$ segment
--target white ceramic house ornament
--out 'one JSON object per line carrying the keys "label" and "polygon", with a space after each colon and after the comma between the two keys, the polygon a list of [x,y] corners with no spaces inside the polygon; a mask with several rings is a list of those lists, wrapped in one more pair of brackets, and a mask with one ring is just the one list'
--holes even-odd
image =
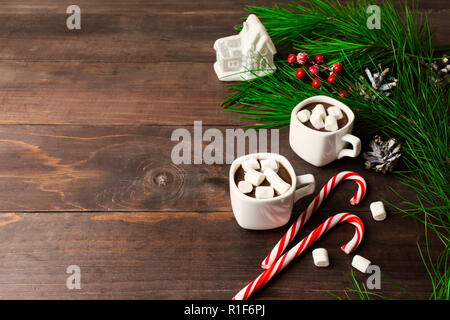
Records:
{"label": "white ceramic house ornament", "polygon": [[273,57],[276,53],[276,49],[265,28],[256,15],[251,14],[243,24],[243,28],[239,34],[223,38],[216,40],[214,46],[217,56],[217,60],[214,65],[215,72],[221,81],[240,81],[253,79],[257,76],[263,76],[274,73],[276,69],[273,61]]}

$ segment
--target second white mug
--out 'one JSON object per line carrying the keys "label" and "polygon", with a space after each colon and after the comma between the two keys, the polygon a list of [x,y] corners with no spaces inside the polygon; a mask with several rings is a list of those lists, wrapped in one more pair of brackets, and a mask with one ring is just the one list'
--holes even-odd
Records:
{"label": "second white mug", "polygon": [[[304,160],[318,167],[328,164],[335,160],[345,157],[357,157],[361,151],[361,142],[359,138],[351,134],[355,118],[354,114],[350,108],[341,102],[328,96],[315,96],[304,100],[297,105],[292,111],[290,124],[289,141],[291,147],[296,154]],[[324,103],[339,107],[347,115],[348,121],[346,125],[336,131],[328,132],[324,132],[312,129],[300,122],[296,114],[304,107],[312,103]],[[346,148],[347,144],[351,144],[351,148]]]}

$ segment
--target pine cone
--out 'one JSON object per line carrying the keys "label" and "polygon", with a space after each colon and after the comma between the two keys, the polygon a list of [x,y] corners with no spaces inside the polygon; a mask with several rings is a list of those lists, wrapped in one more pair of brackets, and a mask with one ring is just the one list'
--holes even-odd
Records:
{"label": "pine cone", "polygon": [[434,73],[432,77],[432,80],[437,84],[441,84],[445,85],[449,83],[450,81],[450,76],[449,78],[450,71],[450,67],[448,55],[444,54],[442,58],[437,60],[432,63],[431,64],[431,69],[432,69]]}
{"label": "pine cone", "polygon": [[441,85],[448,85],[450,82],[450,67],[449,54],[445,53],[442,57],[434,60],[433,62],[429,63],[427,61],[414,58],[413,59],[418,62],[423,66],[430,69],[432,72],[431,76],[431,80],[436,84]]}
{"label": "pine cone", "polygon": [[379,136],[375,136],[374,140],[370,142],[370,146],[372,150],[363,154],[363,156],[366,160],[365,163],[366,169],[372,169],[377,172],[381,172],[384,174],[392,171],[401,156],[400,150],[401,148],[393,138],[385,142],[383,142]]}

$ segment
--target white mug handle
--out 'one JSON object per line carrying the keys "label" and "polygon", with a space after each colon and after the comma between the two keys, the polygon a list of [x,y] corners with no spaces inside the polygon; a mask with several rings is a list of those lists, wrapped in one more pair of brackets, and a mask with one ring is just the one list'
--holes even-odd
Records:
{"label": "white mug handle", "polygon": [[311,174],[304,174],[306,175],[297,176],[297,180],[296,185],[297,187],[301,186],[303,186],[295,191],[294,202],[296,202],[300,199],[308,195],[312,194],[315,190],[315,179],[313,175]]}
{"label": "white mug handle", "polygon": [[340,151],[338,155],[338,159],[340,159],[344,157],[352,157],[352,158],[356,157],[360,154],[361,150],[361,140],[357,137],[350,134],[347,134],[342,137],[342,140],[346,141],[352,145],[352,149],[344,149]]}

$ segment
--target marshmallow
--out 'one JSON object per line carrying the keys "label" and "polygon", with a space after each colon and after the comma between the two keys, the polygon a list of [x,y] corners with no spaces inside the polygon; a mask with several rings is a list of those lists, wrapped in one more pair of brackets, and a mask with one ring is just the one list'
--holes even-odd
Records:
{"label": "marshmallow", "polygon": [[267,169],[269,168],[276,172],[278,172],[279,167],[278,163],[275,159],[271,158],[267,158],[269,159],[260,160],[261,166],[261,171],[263,172]]}
{"label": "marshmallow", "polygon": [[328,115],[330,115],[334,116],[337,120],[339,120],[343,118],[343,114],[340,108],[335,106],[332,106],[327,109]]}
{"label": "marshmallow", "polygon": [[252,192],[253,188],[253,186],[250,182],[246,181],[240,181],[238,184],[238,188],[242,193],[246,194]]}
{"label": "marshmallow", "polygon": [[314,259],[314,264],[318,267],[327,267],[329,266],[329,262],[328,253],[326,249],[322,248],[319,248],[312,251],[313,261]]}
{"label": "marshmallow", "polygon": [[291,186],[289,183],[287,183],[280,177],[278,175],[275,171],[269,168],[264,171],[264,173],[267,179],[276,192],[281,195],[287,192]]}
{"label": "marshmallow", "polygon": [[329,115],[325,118],[325,122],[324,124],[325,130],[330,131],[337,131],[339,127],[336,119],[333,115]]}
{"label": "marshmallow", "polygon": [[323,121],[324,119],[325,121],[326,113],[324,106],[321,104],[317,104],[312,111],[312,114],[319,114]]}
{"label": "marshmallow", "polygon": [[260,169],[260,165],[257,159],[253,158],[251,158],[244,161],[243,160],[242,166],[243,170],[247,172],[248,171],[259,169]]}
{"label": "marshmallow", "polygon": [[249,182],[253,185],[255,186],[259,186],[265,179],[266,178],[265,175],[257,171],[253,170],[250,170],[246,172],[244,176],[244,180]]}
{"label": "marshmallow", "polygon": [[358,270],[363,273],[367,273],[369,266],[370,268],[371,263],[372,262],[363,257],[358,255],[355,255],[353,258],[352,262],[352,266]]}
{"label": "marshmallow", "polygon": [[273,198],[274,196],[274,189],[270,186],[257,186],[255,190],[255,198],[258,199],[266,199]]}
{"label": "marshmallow", "polygon": [[385,219],[386,217],[386,213],[384,205],[382,201],[376,201],[378,202],[373,202],[370,204],[370,208],[373,218],[377,221],[381,221]]}
{"label": "marshmallow", "polygon": [[324,121],[320,113],[312,113],[311,117],[310,118],[310,122],[315,129],[319,130],[323,128],[324,128]]}
{"label": "marshmallow", "polygon": [[300,122],[304,123],[308,121],[310,119],[311,113],[309,110],[305,109],[303,109],[297,113],[297,117],[300,121]]}

